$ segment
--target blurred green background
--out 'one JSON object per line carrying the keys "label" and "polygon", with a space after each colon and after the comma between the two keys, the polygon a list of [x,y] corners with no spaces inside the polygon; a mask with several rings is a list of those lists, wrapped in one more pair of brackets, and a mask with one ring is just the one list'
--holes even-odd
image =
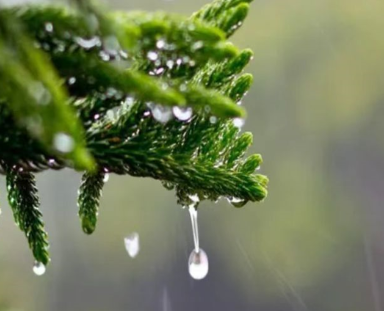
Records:
{"label": "blurred green background", "polygon": [[[52,262],[44,276],[39,278],[32,273],[33,260],[24,237],[14,224],[10,211],[6,206],[4,177],[0,177],[0,203],[4,210],[0,220],[0,311],[132,311],[252,310],[273,311],[384,311],[384,154],[383,126],[384,106],[384,1],[377,0],[255,0],[246,23],[232,39],[239,46],[254,49],[255,57],[248,70],[255,76],[254,86],[243,103],[250,114],[244,129],[254,132],[254,144],[250,152],[262,153],[264,160],[261,172],[270,177],[269,196],[262,204],[248,204],[242,209],[235,209],[225,201],[202,204],[199,214],[201,246],[209,254],[210,270],[207,278],[196,282],[188,276],[187,260],[193,244],[189,215],[177,205],[174,193],[163,188],[160,183],[152,180],[112,176],[106,186],[102,200],[98,227],[95,234],[87,236],[82,233],[77,217],[76,196],[81,176],[69,171],[43,173],[38,176],[43,211],[51,243]],[[163,10],[188,14],[205,4],[205,0],[151,0],[131,1],[113,0],[106,5],[118,9]],[[123,237],[135,230],[140,234],[141,252],[132,260],[124,250]]]}

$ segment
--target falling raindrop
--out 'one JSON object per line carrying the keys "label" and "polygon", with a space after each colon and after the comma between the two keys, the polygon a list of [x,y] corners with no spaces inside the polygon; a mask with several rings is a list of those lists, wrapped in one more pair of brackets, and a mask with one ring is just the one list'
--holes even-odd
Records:
{"label": "falling raindrop", "polygon": [[139,238],[139,234],[136,232],[134,232],[132,233],[126,237],[124,239],[125,248],[131,258],[135,258],[138,254],[140,250]]}
{"label": "falling raindrop", "polygon": [[72,137],[64,133],[57,133],[54,137],[54,147],[59,151],[65,153],[67,153],[73,150],[74,146],[74,142]]}
{"label": "falling raindrop", "polygon": [[110,175],[107,173],[105,173],[103,178],[103,182],[105,183],[109,181],[109,179]]}
{"label": "falling raindrop", "polygon": [[172,110],[173,110],[173,113],[176,118],[182,121],[185,121],[191,118],[193,112],[192,108],[188,107],[183,108],[185,107],[174,106]]}
{"label": "falling raindrop", "polygon": [[197,214],[196,203],[189,206],[189,210],[192,226],[193,235],[194,243],[194,249],[191,253],[188,262],[188,267],[190,276],[195,279],[198,280],[205,278],[208,273],[209,266],[208,261],[208,257],[204,250],[201,249],[199,245],[199,234],[198,229]]}
{"label": "falling raindrop", "polygon": [[33,272],[38,276],[40,276],[44,274],[46,270],[46,268],[44,264],[40,262],[36,261],[35,262],[33,268]]}

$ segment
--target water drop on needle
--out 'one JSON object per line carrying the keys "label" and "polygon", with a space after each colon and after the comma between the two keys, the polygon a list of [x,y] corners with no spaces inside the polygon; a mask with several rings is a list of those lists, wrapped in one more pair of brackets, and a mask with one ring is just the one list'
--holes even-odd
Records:
{"label": "water drop on needle", "polygon": [[241,118],[234,118],[233,121],[233,125],[238,128],[241,129],[245,123],[245,120]]}
{"label": "water drop on needle", "polygon": [[153,61],[157,60],[158,56],[158,55],[157,53],[153,51],[149,51],[147,54],[147,58],[152,61]]}
{"label": "water drop on needle", "polygon": [[74,141],[72,137],[64,133],[57,133],[54,137],[54,145],[57,150],[64,153],[67,153],[72,151],[74,147]]}
{"label": "water drop on needle", "polygon": [[124,239],[125,248],[131,258],[135,258],[138,254],[140,250],[139,238],[139,234],[136,232],[134,232],[132,233],[126,237]]}
{"label": "water drop on needle", "polygon": [[193,113],[192,108],[188,107],[184,108],[182,107],[174,106],[172,110],[175,117],[180,120],[183,121],[185,121],[191,118]]}
{"label": "water drop on needle", "polygon": [[46,268],[44,264],[40,262],[36,261],[35,262],[33,268],[33,272],[38,276],[40,276],[44,274],[46,270]]}

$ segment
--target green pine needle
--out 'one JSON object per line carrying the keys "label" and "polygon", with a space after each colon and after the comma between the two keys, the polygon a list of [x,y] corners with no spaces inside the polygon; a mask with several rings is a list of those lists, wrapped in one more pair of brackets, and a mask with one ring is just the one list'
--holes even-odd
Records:
{"label": "green pine needle", "polygon": [[85,173],[82,178],[82,183],[79,189],[78,201],[79,211],[79,218],[80,216],[83,231],[87,234],[93,233],[96,227],[97,220],[98,214],[99,203],[106,174],[104,171],[98,171],[95,173]]}
{"label": "green pine needle", "polygon": [[34,176],[29,172],[25,172],[22,168],[15,166],[7,169],[7,176],[6,180],[8,193],[8,200],[13,212],[15,222],[18,226],[25,234],[28,240],[29,246],[31,248],[33,255],[37,262],[47,265],[50,261],[48,250],[49,246],[47,234],[44,229],[44,223],[42,219],[42,215],[38,208],[40,204],[38,199]]}

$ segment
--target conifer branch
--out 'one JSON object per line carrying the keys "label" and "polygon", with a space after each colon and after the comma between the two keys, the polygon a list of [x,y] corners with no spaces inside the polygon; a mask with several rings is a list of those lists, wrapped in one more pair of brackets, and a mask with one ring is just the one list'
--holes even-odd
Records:
{"label": "conifer branch", "polygon": [[84,233],[90,234],[95,230],[101,193],[106,172],[153,178],[161,181],[166,189],[175,189],[179,205],[196,205],[196,200],[215,200],[224,196],[236,207],[264,199],[267,194],[267,177],[256,173],[262,162],[261,154],[245,155],[253,140],[251,132],[241,133],[241,125],[246,114],[241,102],[252,84],[252,75],[242,72],[254,54],[248,49],[240,51],[227,40],[243,22],[249,9],[249,0],[217,0],[207,5],[189,18],[169,13],[123,12],[102,12],[99,8],[83,0],[77,0],[75,9],[56,6],[32,6],[0,9],[0,128],[0,173],[6,174],[10,203],[19,226],[26,234],[36,260],[44,264],[48,264],[47,237],[43,228],[33,173],[51,169],[73,168],[84,173],[78,199],[79,213]]}

